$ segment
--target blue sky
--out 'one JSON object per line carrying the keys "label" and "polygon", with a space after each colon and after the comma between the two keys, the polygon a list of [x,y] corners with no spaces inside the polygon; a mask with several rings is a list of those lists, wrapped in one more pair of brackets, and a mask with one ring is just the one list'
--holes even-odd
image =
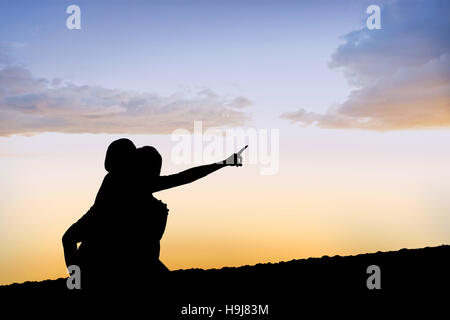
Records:
{"label": "blue sky", "polygon": [[[442,101],[446,88],[433,99],[433,114],[419,121],[413,113],[408,121],[399,121],[391,111],[397,86],[405,86],[402,79],[428,74],[427,83],[435,81],[448,81],[448,76],[435,72],[448,70],[449,45],[445,35],[449,28],[447,19],[439,14],[448,7],[448,3],[441,1],[417,1],[225,1],[78,1],[82,14],[82,30],[69,30],[64,26],[67,15],[65,9],[72,1],[20,1],[6,4],[2,2],[0,36],[3,54],[9,56],[10,64],[26,69],[32,79],[62,79],[61,84],[82,85],[120,91],[132,100],[131,96],[141,100],[150,99],[130,92],[143,92],[165,97],[181,92],[197,93],[206,89],[218,96],[214,101],[205,101],[205,105],[222,104],[215,115],[230,112],[232,119],[224,125],[288,125],[288,121],[279,118],[282,113],[283,118],[306,125],[316,124],[322,127],[353,127],[372,130],[394,130],[403,128],[445,126],[448,118],[447,106]],[[378,2],[382,8],[382,30],[371,31],[365,28],[366,6]],[[221,99],[231,99],[242,96],[250,102],[245,110],[230,110]],[[393,93],[382,101],[370,102],[375,93],[391,88]],[[404,105],[393,108],[404,111],[411,108],[406,100]],[[91,95],[109,95],[113,92],[95,93],[93,88]],[[361,87],[363,79],[370,79],[371,83]],[[423,108],[417,105],[413,112],[419,114]],[[120,101],[115,104],[114,114],[118,113]],[[410,82],[407,86],[413,87],[424,84]],[[203,118],[213,117],[210,113],[204,113]],[[379,116],[380,112],[387,114],[388,119]],[[435,121],[438,114],[444,121]]]}
{"label": "blue sky", "polygon": [[[326,109],[329,105],[343,100],[348,93],[349,87],[343,75],[338,70],[330,71],[327,65],[330,55],[340,42],[339,36],[363,25],[366,17],[364,3],[337,3],[320,1],[315,3],[291,1],[274,3],[267,1],[200,1],[196,2],[176,1],[119,1],[77,2],[82,11],[82,30],[72,31],[65,28],[66,8],[72,1],[30,2],[10,4],[6,10],[1,10],[1,39],[5,42],[15,42],[25,45],[13,50],[14,59],[27,66],[34,76],[50,79],[59,78],[78,84],[99,85],[108,88],[156,92],[163,94],[171,94],[180,87],[196,88],[205,86],[219,93],[239,95],[245,92],[254,101],[255,119],[265,114],[277,117],[282,109],[295,109],[301,104],[319,111]],[[327,86],[327,94],[323,94],[323,87]]]}

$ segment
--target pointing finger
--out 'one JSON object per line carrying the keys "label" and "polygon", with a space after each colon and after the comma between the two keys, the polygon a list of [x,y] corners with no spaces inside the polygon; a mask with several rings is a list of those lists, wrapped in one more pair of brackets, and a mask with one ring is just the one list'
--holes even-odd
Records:
{"label": "pointing finger", "polygon": [[241,149],[241,150],[236,154],[241,155],[241,153],[249,146],[247,145]]}

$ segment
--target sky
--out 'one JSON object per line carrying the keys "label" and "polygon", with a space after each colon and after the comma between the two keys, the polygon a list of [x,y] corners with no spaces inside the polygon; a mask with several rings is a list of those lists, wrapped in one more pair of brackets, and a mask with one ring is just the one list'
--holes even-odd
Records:
{"label": "sky", "polygon": [[[448,1],[397,0],[377,1],[29,1],[0,2],[0,284],[66,276],[61,240],[63,232],[89,209],[105,174],[103,163],[107,145],[119,137],[131,138],[137,146],[154,145],[163,156],[162,175],[177,172],[198,164],[222,160],[220,152],[201,157],[200,161],[177,162],[174,153],[177,143],[173,138],[176,130],[194,131],[194,122],[201,121],[203,130],[216,128],[259,133],[244,154],[244,167],[226,168],[190,185],[155,193],[170,209],[167,229],[161,244],[161,260],[170,268],[216,268],[329,255],[341,255],[446,244],[450,242],[450,61],[449,20],[443,12],[450,12]],[[278,132],[270,150],[277,163],[276,170],[267,176],[261,169],[268,165],[263,152],[264,133]],[[81,8],[81,30],[66,28],[67,6],[74,4]],[[381,30],[369,30],[366,25],[368,5],[380,6]]]}

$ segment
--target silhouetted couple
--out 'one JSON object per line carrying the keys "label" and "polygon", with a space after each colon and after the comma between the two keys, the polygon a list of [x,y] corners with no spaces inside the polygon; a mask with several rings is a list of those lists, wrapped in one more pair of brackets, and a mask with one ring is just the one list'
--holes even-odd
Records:
{"label": "silhouetted couple", "polygon": [[[104,179],[96,197],[95,202],[88,212],[68,229],[63,236],[63,243],[66,265],[78,265],[81,270],[82,288],[99,289],[117,287],[121,288],[138,283],[142,283],[145,278],[151,284],[169,271],[159,259],[160,247],[159,242],[165,230],[168,212],[167,205],[154,197],[152,193],[192,182],[226,166],[242,166],[242,159],[240,155],[245,148],[221,162],[195,167],[176,174],[165,176],[160,175],[162,160],[161,155],[154,147],[148,146],[137,148],[129,139],[120,139],[111,143],[106,153],[105,168],[108,172]],[[76,245],[81,242],[79,249]]]}

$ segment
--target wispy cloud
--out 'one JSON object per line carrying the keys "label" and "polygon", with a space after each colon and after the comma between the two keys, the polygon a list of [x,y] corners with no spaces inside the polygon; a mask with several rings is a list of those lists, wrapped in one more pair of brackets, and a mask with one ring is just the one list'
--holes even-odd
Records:
{"label": "wispy cloud", "polygon": [[382,30],[369,30],[365,28],[352,32],[343,37],[344,43],[338,47],[332,56],[329,65],[333,68],[342,68],[347,79],[357,88],[351,92],[346,101],[322,114],[300,109],[294,112],[283,113],[281,117],[305,125],[315,125],[325,128],[354,128],[383,131],[391,130],[450,127],[450,42],[448,36],[450,32],[450,22],[444,12],[450,12],[450,1],[425,1],[415,0],[409,1],[402,0],[390,2],[381,10]]}
{"label": "wispy cloud", "polygon": [[16,134],[34,134],[44,132],[85,133],[101,133],[160,134],[169,133],[178,128],[190,128],[194,120],[203,120],[203,127],[218,126],[242,126],[250,116],[241,109],[251,104],[246,97],[223,97],[207,88],[192,93],[187,90],[180,90],[168,96],[163,96],[153,93],[141,93],[116,89],[110,89],[99,86],[79,85],[66,82],[61,79],[46,79],[34,77],[29,70],[22,66],[11,65],[7,54],[2,55],[0,49],[0,58],[4,57],[3,62],[4,66],[0,71],[0,137]]}

